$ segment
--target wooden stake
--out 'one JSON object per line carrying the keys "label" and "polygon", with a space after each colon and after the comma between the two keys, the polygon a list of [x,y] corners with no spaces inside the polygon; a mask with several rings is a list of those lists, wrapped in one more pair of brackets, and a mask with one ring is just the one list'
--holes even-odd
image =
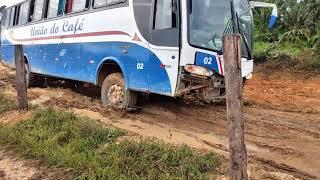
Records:
{"label": "wooden stake", "polygon": [[16,81],[17,99],[17,104],[19,111],[24,111],[28,110],[27,91],[26,84],[26,80],[25,71],[26,73],[25,66],[25,61],[24,56],[23,49],[22,45],[15,45],[14,48],[15,59],[16,73]]}
{"label": "wooden stake", "polygon": [[229,169],[230,180],[248,180],[247,167],[247,152],[244,140],[244,131],[243,108],[243,100],[242,93],[243,81],[241,73],[241,56],[240,39],[240,35],[225,35],[224,38],[224,44],[223,48],[224,56],[225,81],[226,87],[227,115],[228,122],[229,136],[229,150],[230,152]]}

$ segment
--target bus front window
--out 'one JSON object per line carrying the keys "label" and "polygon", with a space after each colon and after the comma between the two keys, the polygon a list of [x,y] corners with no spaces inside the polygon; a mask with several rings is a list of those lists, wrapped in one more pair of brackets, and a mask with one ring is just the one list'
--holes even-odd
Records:
{"label": "bus front window", "polygon": [[231,9],[230,2],[226,0],[190,0],[189,6],[189,43],[194,46],[210,50],[221,51],[222,47],[222,37],[227,26],[231,20]]}
{"label": "bus front window", "polygon": [[250,56],[252,47],[252,15],[251,10],[249,4],[247,0],[233,0],[234,4],[235,12],[237,15],[236,23],[232,22],[231,13],[231,5],[229,0],[189,0],[189,20],[188,24],[189,30],[189,41],[190,45],[200,48],[221,52],[223,44],[222,43],[224,34],[229,34],[233,32],[233,24],[239,25],[239,33],[242,34],[241,42],[242,56],[246,57]]}
{"label": "bus front window", "polygon": [[234,1],[235,10],[237,14],[237,18],[239,31],[242,36],[241,41],[241,48],[242,56],[250,58],[252,58],[253,40],[253,29],[252,24],[253,26],[253,17],[251,9],[247,0],[234,0],[233,3]]}

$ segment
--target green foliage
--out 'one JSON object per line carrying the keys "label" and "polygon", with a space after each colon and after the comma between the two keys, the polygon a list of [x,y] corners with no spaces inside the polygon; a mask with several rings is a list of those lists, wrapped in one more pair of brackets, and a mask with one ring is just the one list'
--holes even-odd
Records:
{"label": "green foliage", "polygon": [[257,42],[255,42],[254,51],[254,59],[256,63],[261,63],[265,62],[273,56],[274,46],[276,46],[272,43],[265,42],[259,41]]}
{"label": "green foliage", "polygon": [[63,168],[71,169],[78,179],[138,179],[142,178],[159,179],[165,178],[170,179],[206,178],[209,173],[215,173],[220,164],[219,158],[212,153],[204,154],[200,154],[196,153],[187,146],[175,147],[153,140],[146,140],[139,142],[125,140],[127,141],[117,142],[117,138],[124,134],[121,131],[111,128],[104,127],[86,118],[78,118],[72,113],[68,113],[51,109],[39,110],[29,119],[14,125],[0,125],[0,144],[5,145],[27,157],[39,159],[51,165]]}
{"label": "green foliage", "polygon": [[[316,0],[305,0],[298,4],[295,0],[290,0],[285,3],[281,0],[267,0],[267,2],[271,2],[277,4],[279,11],[279,19],[276,28],[271,31],[267,27],[271,11],[270,9],[260,8],[254,10],[255,34],[255,41],[259,42],[255,46],[256,52],[255,56],[259,62],[263,62],[271,58],[279,60],[279,56],[285,55],[289,58],[286,59],[296,63],[298,69],[315,70],[319,69],[320,59],[320,1]],[[273,43],[272,49],[268,48],[259,51],[261,43]]]}
{"label": "green foliage", "polygon": [[285,59],[287,59],[290,57],[292,58],[290,59],[298,58],[302,53],[302,49],[293,45],[289,43],[272,43],[259,41],[255,43],[254,52],[255,52],[254,57],[255,62],[258,63],[263,63],[272,58],[277,59],[280,57],[284,57],[285,55],[289,56]]}
{"label": "green foliage", "polygon": [[[310,36],[319,35],[320,23],[320,19],[317,17],[320,17],[320,1],[316,0],[305,0],[298,4],[295,0],[290,0],[285,3],[281,0],[269,0],[266,2],[271,2],[276,4],[278,8],[279,12],[279,18],[278,23],[276,27],[273,31],[269,31],[267,25],[268,25],[269,17],[271,13],[270,9],[261,8],[261,9],[258,8],[254,10],[254,20],[256,27],[256,39],[264,41],[279,40],[285,32],[289,39],[294,39],[294,35]],[[293,35],[290,38],[289,35]]]}
{"label": "green foliage", "polygon": [[1,114],[7,111],[12,110],[16,108],[15,102],[11,100],[10,99],[5,97],[0,94],[0,114]]}

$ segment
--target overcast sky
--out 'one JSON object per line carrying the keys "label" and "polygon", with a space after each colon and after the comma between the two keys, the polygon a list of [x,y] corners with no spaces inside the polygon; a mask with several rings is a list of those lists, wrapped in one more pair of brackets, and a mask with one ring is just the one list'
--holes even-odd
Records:
{"label": "overcast sky", "polygon": [[24,0],[0,0],[0,6],[6,5],[7,6],[11,6],[12,5],[20,2]]}

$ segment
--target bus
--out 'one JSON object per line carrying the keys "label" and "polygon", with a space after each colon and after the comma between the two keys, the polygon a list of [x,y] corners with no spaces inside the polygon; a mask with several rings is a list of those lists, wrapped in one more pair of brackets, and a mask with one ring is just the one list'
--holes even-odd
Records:
{"label": "bus", "polygon": [[14,53],[14,45],[23,44],[27,83],[28,87],[43,84],[45,76],[61,78],[95,84],[101,88],[101,98],[104,106],[120,109],[132,107],[136,105],[139,93],[152,93],[174,97],[178,97],[188,94],[198,97],[207,102],[223,99],[225,95],[223,51],[223,35],[236,32],[241,34],[242,70],[243,79],[247,80],[252,77],[253,67],[252,49],[253,43],[253,16],[249,1],[244,0],[87,0],[27,0],[5,9],[1,21],[0,59],[2,64],[11,68],[15,68]]}

